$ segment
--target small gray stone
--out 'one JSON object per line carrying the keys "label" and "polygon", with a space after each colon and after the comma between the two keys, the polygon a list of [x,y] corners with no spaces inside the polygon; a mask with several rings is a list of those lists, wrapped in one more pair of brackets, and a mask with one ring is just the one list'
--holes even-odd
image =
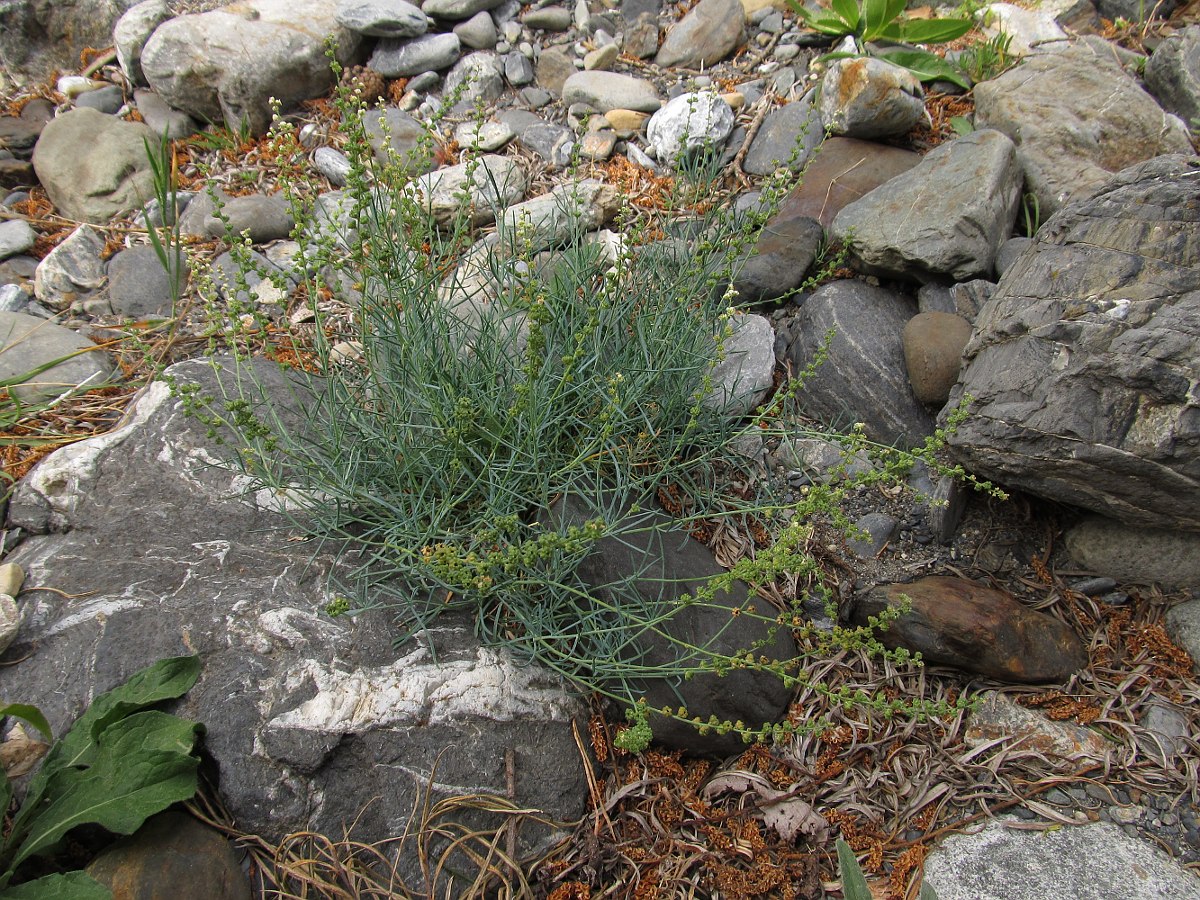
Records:
{"label": "small gray stone", "polygon": [[460,39],[453,33],[427,34],[411,40],[382,39],[367,63],[370,68],[389,78],[417,75],[426,71],[446,69],[458,60],[461,49]]}
{"label": "small gray stone", "polygon": [[[68,328],[22,313],[1,312],[0,317],[0,380],[16,382],[9,389],[11,394],[23,403],[54,399],[66,392],[85,386],[91,388],[103,386],[115,369],[110,356],[95,344]],[[43,371],[38,371],[42,366],[61,360]]]}
{"label": "small gray stone", "polygon": [[104,283],[105,265],[101,257],[106,242],[102,233],[89,225],[81,225],[38,264],[35,276],[35,295],[39,301],[56,310],[66,310],[88,293],[97,289]]}
{"label": "small gray stone", "polygon": [[201,128],[194,119],[186,113],[172,108],[156,92],[145,89],[139,89],[134,92],[134,101],[146,125],[160,137],[165,136],[171,139],[177,139],[187,137],[198,132]]}
{"label": "small gray stone", "polygon": [[0,222],[0,260],[5,260],[22,253],[32,247],[38,235],[29,224],[21,218]]}
{"label": "small gray stone", "polygon": [[534,9],[527,13],[522,20],[526,27],[554,32],[560,32],[565,31],[571,27],[573,19],[571,11],[559,6],[548,6],[538,9]]}
{"label": "small gray stone", "polygon": [[858,519],[853,525],[856,530],[865,533],[861,536],[853,536],[847,539],[847,545],[851,551],[861,559],[876,558],[895,537],[899,530],[899,523],[894,517],[878,512],[872,512]]}
{"label": "small gray stone", "polygon": [[350,160],[340,151],[331,147],[319,147],[314,151],[313,160],[315,168],[333,184],[339,187],[344,186],[351,168]]}
{"label": "small gray stone", "polygon": [[533,63],[523,53],[513,51],[504,56],[504,72],[506,80],[515,87],[527,85],[534,80],[534,70]]}
{"label": "small gray stone", "polygon": [[493,9],[501,4],[502,0],[425,0],[421,7],[427,15],[443,19],[458,20],[468,19],[482,11]]}
{"label": "small gray stone", "polygon": [[453,96],[457,91],[459,98],[452,109],[455,114],[471,113],[480,104],[488,104],[500,97],[505,89],[504,67],[496,53],[489,51],[476,51],[465,56],[456,63],[446,78],[444,93]]}
{"label": "small gray stone", "polygon": [[427,16],[417,7],[403,0],[339,0],[335,9],[334,17],[338,24],[352,31],[368,36],[397,39],[418,37],[426,33],[428,26]]}
{"label": "small gray stone", "polygon": [[124,103],[124,97],[122,89],[115,85],[107,85],[100,88],[83,93],[76,100],[74,104],[78,107],[92,108],[106,115],[114,115],[120,110]]}
{"label": "small gray stone", "polygon": [[724,59],[742,40],[745,12],[740,0],[702,0],[670,29],[655,58],[656,64],[662,67],[709,68]]}
{"label": "small gray stone", "polygon": [[[142,245],[129,248],[115,255],[108,263],[108,283],[105,292],[110,313],[124,319],[140,320],[167,317],[173,313],[170,278],[152,246]],[[187,286],[188,269],[185,255],[180,282],[181,286]]]}
{"label": "small gray stone", "polygon": [[491,49],[495,48],[498,38],[497,30],[492,16],[487,11],[481,11],[465,21],[457,24],[453,27],[453,31],[459,38],[463,46],[472,49]]}

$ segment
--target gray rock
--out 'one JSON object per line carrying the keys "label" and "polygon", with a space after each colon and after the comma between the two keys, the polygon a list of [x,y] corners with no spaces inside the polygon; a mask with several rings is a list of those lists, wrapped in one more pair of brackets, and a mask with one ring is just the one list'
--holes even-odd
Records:
{"label": "gray rock", "polygon": [[471,121],[459,124],[455,130],[455,141],[463,148],[486,152],[491,152],[499,149],[515,138],[515,132],[509,124],[499,121],[491,120],[481,123]]}
{"label": "gray rock", "polygon": [[1133,526],[1102,517],[1090,516],[1066,532],[1066,547],[1072,559],[1080,568],[1109,576],[1120,582],[1156,582],[1168,587],[1200,589],[1200,534],[1189,532]]}
{"label": "gray rock", "polygon": [[151,87],[170,105],[204,121],[222,122],[234,132],[246,126],[255,134],[265,131],[271,120],[270,98],[276,99],[286,111],[300,101],[323,95],[332,87],[333,78],[326,52],[326,40],[332,41],[334,54],[343,66],[348,65],[357,49],[360,37],[336,24],[331,6],[326,0],[249,0],[235,5],[198,14],[180,16],[160,24],[144,48],[141,65]]}
{"label": "gray rock", "polygon": [[619,73],[603,71],[586,71],[572,74],[561,86],[562,100],[564,104],[584,103],[598,111],[606,113],[615,109],[626,109],[641,112],[656,112],[663,104],[654,86],[644,79]]}
{"label": "gray rock", "polygon": [[338,24],[354,32],[368,36],[397,39],[412,38],[425,34],[428,28],[428,19],[421,9],[405,0],[337,0],[334,16]]}
{"label": "gray rock", "polygon": [[503,62],[505,79],[515,87],[523,86],[531,83],[534,79],[534,66],[530,59],[518,51],[512,51],[504,56]]}
{"label": "gray rock", "polygon": [[[299,829],[339,834],[352,823],[356,840],[377,841],[404,834],[418,797],[482,792],[506,795],[506,757],[511,758],[517,805],[543,809],[554,819],[571,820],[583,812],[587,792],[570,723],[583,707],[552,675],[535,666],[519,665],[502,652],[479,647],[466,620],[441,619],[422,638],[396,648],[391,617],[383,613],[332,619],[321,610],[335,598],[325,579],[335,568],[329,557],[289,541],[289,522],[272,493],[249,494],[237,470],[213,465],[227,454],[161,381],[144,390],[123,429],[75,444],[43,461],[12,500],[12,515],[33,533],[14,556],[29,571],[27,622],[11,655],[22,661],[5,669],[5,690],[36,698],[58,733],[97,694],[160,658],[189,652],[201,655],[202,676],[172,711],[207,724],[205,747],[219,770],[221,794],[240,826],[274,840]],[[268,407],[295,428],[303,425],[306,385],[271,364],[256,360],[240,381],[253,410]],[[169,370],[181,385],[196,384],[202,394],[221,395],[209,362],[195,359]],[[521,830],[517,852],[535,854],[550,834]],[[415,856],[400,853],[401,877],[421,878]],[[67,592],[90,592],[82,602],[37,589],[49,585]],[[476,818],[463,824],[496,826],[499,822]]]}
{"label": "gray rock", "polygon": [[468,19],[482,11],[493,9],[501,5],[504,0],[426,0],[422,5],[423,11],[428,15],[443,19],[455,20],[455,21]]}
{"label": "gray rock", "polygon": [[925,116],[924,93],[920,81],[909,71],[875,57],[858,57],[849,59],[838,59],[831,63],[822,80],[820,107],[821,122],[834,134],[861,139],[872,139],[905,134]]}
{"label": "gray rock", "polygon": [[289,237],[295,224],[288,200],[281,194],[248,194],[231,198],[223,204],[223,215],[227,221],[223,222],[213,217],[206,222],[206,231],[210,237],[225,238],[230,234],[237,236],[248,235],[252,243],[260,244]]}
{"label": "gray rock", "polygon": [[751,174],[764,176],[772,174],[787,162],[793,171],[799,171],[824,139],[824,130],[815,106],[809,98],[787,104],[767,114],[746,155],[742,169]]}
{"label": "gray rock", "polygon": [[499,221],[501,235],[514,235],[518,227],[525,229],[521,239],[527,242],[529,252],[536,252],[563,243],[574,234],[598,229],[612,220],[620,206],[620,198],[612,187],[595,180],[587,179],[579,182],[564,184],[543,195],[508,208]]}
{"label": "gray rock", "polygon": [[1014,819],[1003,818],[990,821],[978,833],[950,835],[925,859],[925,880],[942,900],[1043,900],[1048,897],[1069,897],[1073,900],[1149,900],[1153,898],[1184,898],[1196,896],[1195,877],[1150,842],[1131,837],[1113,824],[1098,823],[1055,830],[1026,831],[1005,827]]}
{"label": "gray rock", "polygon": [[1200,255],[1200,212],[1194,203],[1200,162],[1170,155],[1132,167],[1065,207],[1047,222],[1026,252],[1006,271],[997,291],[977,317],[975,334],[966,349],[959,389],[974,398],[968,419],[949,440],[954,453],[971,472],[1031,493],[1080,506],[1132,524],[1200,532],[1200,452],[1196,440],[1196,361],[1200,356],[1200,273],[1193,264]]}
{"label": "gray rock", "polygon": [[394,163],[407,172],[425,172],[435,167],[435,162],[429,158],[429,136],[426,127],[406,112],[395,107],[387,107],[382,110],[371,110],[364,116],[364,128],[376,160],[381,163]]}
{"label": "gray rock", "polygon": [[1016,236],[1010,238],[1003,243],[997,251],[994,263],[995,270],[997,277],[1002,276],[1011,265],[1022,254],[1032,241],[1030,237]]}
{"label": "gray rock", "polygon": [[441,227],[452,227],[464,219],[474,226],[485,224],[494,220],[498,212],[522,199],[527,186],[527,179],[519,164],[514,160],[494,155],[483,155],[470,162],[440,169],[417,178],[410,187],[423,198],[421,205]]}
{"label": "gray rock", "polygon": [[940,409],[946,403],[959,375],[962,351],[972,334],[971,324],[961,316],[940,312],[920,312],[906,323],[902,337],[906,369],[915,395],[921,402]]}
{"label": "gray rock", "polygon": [[[46,192],[62,215],[78,221],[105,224],[120,214],[138,207],[153,194],[153,181],[144,141],[149,141],[153,147],[158,139],[144,124],[127,122],[84,107],[64,113],[46,125],[33,153],[33,165]],[[89,152],[81,153],[80,147],[87,147]]]}
{"label": "gray rock", "polygon": [[703,400],[707,407],[720,410],[729,418],[739,418],[748,414],[764,400],[772,387],[775,364],[775,334],[769,320],[765,316],[746,314],[733,317],[733,333],[724,343],[725,358],[714,365],[711,372],[714,391]]}
{"label": "gray rock", "polygon": [[407,40],[384,39],[378,43],[367,65],[372,69],[389,78],[417,75],[424,72],[445,69],[451,66],[458,60],[461,48],[458,36],[452,33],[427,34],[415,39]]}
{"label": "gray rock", "polygon": [[80,53],[86,48],[111,47],[114,23],[137,0],[17,0],[0,4],[0,55],[6,66],[21,67],[30,72],[46,73],[53,68],[74,72],[80,64]]}
{"label": "gray rock", "polygon": [[457,24],[453,27],[453,33],[458,36],[463,46],[472,49],[494,49],[498,40],[498,35],[493,18],[487,11],[481,11],[465,21]]}
{"label": "gray rock", "polygon": [[532,9],[523,16],[522,20],[526,27],[554,32],[562,32],[570,28],[572,24],[572,15],[570,11],[560,6],[545,6]]}
{"label": "gray rock", "polygon": [[117,55],[118,62],[122,70],[133,85],[143,85],[147,83],[141,67],[141,57],[144,46],[158,26],[173,16],[166,0],[144,0],[130,7],[120,16],[113,28],[112,39]]}
{"label": "gray rock", "polygon": [[344,186],[351,169],[350,159],[340,151],[332,147],[318,147],[313,154],[313,163],[315,168],[333,184],[339,187]]}
{"label": "gray rock", "polygon": [[5,260],[22,253],[32,247],[37,238],[37,234],[29,224],[22,219],[14,219],[0,222],[0,260]]}
{"label": "gray rock", "polygon": [[[695,727],[663,716],[656,710],[685,706],[688,716],[707,720],[711,714],[719,721],[742,721],[752,729],[781,720],[793,693],[775,675],[742,668],[722,677],[705,673],[689,679],[642,679],[655,741],[669,748],[680,748],[695,754],[723,756],[741,752],[746,747],[739,735],[700,734]],[[671,518],[660,512],[642,513],[647,529],[621,538],[601,538],[577,572],[594,594],[608,603],[617,604],[633,590],[645,601],[669,599],[700,587],[709,579],[724,572],[708,549],[671,524]],[[762,643],[755,653],[776,660],[792,660],[798,651],[791,635],[782,630],[770,635],[768,625],[778,614],[759,597],[750,595],[742,582],[735,582],[731,588],[718,594],[712,604],[695,604],[676,612],[657,627],[676,641],[731,656]],[[648,634],[629,649],[631,655],[641,652],[642,665],[675,663],[679,650]],[[579,497],[570,497],[549,515],[565,523],[583,523],[595,516],[597,507]],[[732,609],[740,609],[748,614],[731,616]]]}
{"label": "gray rock", "polygon": [[828,358],[806,382],[801,401],[807,413],[828,424],[863,423],[869,439],[910,448],[920,444],[933,429],[933,419],[914,395],[905,371],[902,343],[903,328],[916,311],[910,300],[884,289],[855,281],[838,281],[821,286],[808,298],[799,312],[797,334],[785,352],[794,372],[803,371],[813,362],[831,330],[836,333],[828,345]]}
{"label": "gray rock", "polygon": [[[166,317],[173,313],[170,280],[153,247],[142,245],[129,248],[115,255],[108,263],[108,283],[105,293],[112,314],[122,318],[141,320]],[[186,286],[189,272],[185,258],[181,284]]]}
{"label": "gray rock", "polygon": [[139,89],[134,92],[135,104],[145,123],[160,138],[165,135],[173,140],[189,136],[199,131],[200,127],[193,118],[186,113],[172,108],[152,90]]}
{"label": "gray rock", "polygon": [[818,221],[826,228],[830,227],[836,216],[845,206],[859,199],[890,179],[910,169],[921,161],[917,153],[873,142],[833,136],[821,143],[821,152],[812,157],[801,184],[796,187],[781,206],[780,213],[792,216],[806,216]]}
{"label": "gray rock", "polygon": [[702,0],[670,28],[655,58],[655,63],[662,67],[709,68],[721,61],[740,44],[744,36],[743,26],[745,13],[740,0]]}
{"label": "gray rock", "polygon": [[536,71],[537,84],[544,89],[557,95],[562,94],[566,81],[577,73],[571,56],[558,48],[547,48],[541,52],[537,60]]}
{"label": "gray rock", "polygon": [[869,559],[877,557],[899,532],[899,522],[893,517],[884,513],[874,512],[861,517],[854,522],[854,528],[863,534],[851,536],[847,540],[847,545],[852,552],[861,559]]}
{"label": "gray rock", "polygon": [[531,150],[539,156],[553,169],[562,168],[568,165],[576,145],[574,131],[564,126],[548,123],[531,125],[522,131],[519,141],[521,145]]}
{"label": "gray rock", "polygon": [[753,250],[734,275],[734,284],[740,302],[758,303],[777,299],[799,287],[824,244],[824,230],[816,220],[802,215],[791,215],[788,210],[783,209],[765,223]]}
{"label": "gray rock", "polygon": [[1192,25],[1179,32],[1168,36],[1155,49],[1145,66],[1144,79],[1147,87],[1165,109],[1176,114],[1186,123],[1194,123],[1200,119],[1200,26]]}
{"label": "gray rock", "polygon": [[734,115],[730,105],[710,90],[682,94],[674,98],[652,116],[647,125],[647,141],[655,150],[659,161],[673,161],[682,155],[718,148],[729,136],[734,126]]}
{"label": "gray rock", "polygon": [[1101,183],[1112,173],[1143,160],[1167,153],[1191,153],[1191,146],[1182,123],[1167,114],[1113,58],[1110,45],[1104,41],[1093,44],[1083,40],[1065,50],[1036,55],[997,78],[977,85],[975,123],[978,128],[994,128],[1007,134],[1017,146],[1017,156],[1025,176],[1026,189],[1036,194],[1042,216],[1047,217],[1074,193]]}
{"label": "gray rock", "polygon": [[[0,312],[0,380],[14,383],[7,390],[22,403],[52,400],[67,392],[80,388],[88,389],[104,386],[113,374],[115,367],[110,355],[85,338],[70,329],[24,313]],[[56,363],[43,371],[36,371],[49,363]]]}
{"label": "gray rock", "polygon": [[498,55],[491,51],[476,51],[465,56],[456,63],[446,77],[444,95],[450,96],[458,92],[458,100],[451,110],[456,114],[472,113],[479,104],[489,104],[500,97],[505,88],[504,67]]}
{"label": "gray rock", "polygon": [[1193,661],[1193,670],[1200,673],[1200,600],[1188,600],[1170,608],[1164,618],[1164,624],[1171,638],[1189,653]]}
{"label": "gray rock", "polygon": [[867,273],[892,278],[927,280],[935,276],[960,281],[992,273],[996,250],[1010,234],[1020,204],[1021,179],[1012,142],[997,130],[981,130],[944,144],[929,153],[916,167],[898,176],[843,209],[832,224],[832,238],[849,246],[855,267]]}
{"label": "gray rock", "polygon": [[116,85],[107,85],[98,89],[87,91],[80,95],[75,102],[76,107],[89,108],[94,109],[106,115],[115,115],[124,104],[124,96],[122,88]]}
{"label": "gray rock", "polygon": [[40,302],[56,310],[65,310],[81,300],[84,295],[101,287],[105,278],[105,266],[101,256],[106,242],[103,234],[91,226],[81,225],[56,247],[38,264],[35,275],[35,295]]}

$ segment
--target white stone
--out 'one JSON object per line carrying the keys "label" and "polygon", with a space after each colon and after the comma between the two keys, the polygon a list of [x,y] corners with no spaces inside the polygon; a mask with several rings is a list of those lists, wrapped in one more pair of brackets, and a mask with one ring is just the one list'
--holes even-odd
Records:
{"label": "white stone", "polygon": [[715,93],[703,91],[679,95],[652,116],[647,126],[647,138],[658,159],[664,161],[673,160],[683,152],[718,146],[731,134],[734,123],[733,109]]}

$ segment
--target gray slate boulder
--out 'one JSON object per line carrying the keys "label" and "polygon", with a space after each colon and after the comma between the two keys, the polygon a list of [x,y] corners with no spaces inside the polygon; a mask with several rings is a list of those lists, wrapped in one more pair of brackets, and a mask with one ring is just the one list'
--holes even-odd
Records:
{"label": "gray slate boulder", "polygon": [[952,403],[960,392],[974,397],[969,416],[949,442],[968,470],[1041,496],[1080,506],[1132,524],[1200,531],[1200,412],[1195,401],[1200,372],[1200,210],[1195,202],[1200,185],[1200,159],[1170,155],[1129,168],[1062,209],[1043,226],[1029,248],[1006,270],[997,290],[977,316],[975,333],[964,352],[964,369]]}
{"label": "gray slate boulder", "polygon": [[135,208],[153,196],[153,179],[143,140],[158,145],[153,131],[143,124],[124,121],[89,108],[78,108],[60,115],[45,126],[34,150],[33,166],[46,192],[61,214],[70,219],[104,225],[118,215]]}
{"label": "gray slate boulder", "polygon": [[857,422],[863,423],[866,435],[872,440],[911,448],[920,444],[933,429],[933,419],[916,398],[907,378],[901,338],[906,323],[916,312],[915,304],[904,296],[858,281],[834,281],[817,289],[801,308],[786,355],[794,373],[802,371],[815,361],[831,330],[835,333],[828,345],[828,358],[805,382],[802,398],[805,411],[827,425],[844,426]]}
{"label": "gray slate boulder", "polygon": [[1010,235],[1020,202],[1022,179],[1016,161],[1014,145],[1003,133],[987,128],[945,143],[929,153],[916,167],[896,177],[844,208],[835,219],[831,232],[833,239],[849,246],[854,267],[869,274],[900,279],[928,280],[938,278],[959,281],[992,274],[996,251]]}
{"label": "gray slate boulder", "polygon": [[655,63],[662,67],[708,68],[721,61],[741,43],[744,35],[743,29],[745,13],[740,0],[702,0],[670,29],[655,58]]}
{"label": "gray slate boulder", "polygon": [[1144,78],[1147,87],[1165,109],[1178,115],[1187,124],[1200,118],[1200,26],[1193,25],[1169,36],[1160,43],[1146,63]]}
{"label": "gray slate boulder", "polygon": [[[685,706],[688,716],[706,721],[713,715],[720,721],[741,721],[753,729],[782,720],[793,694],[776,675],[741,668],[722,676],[702,674],[689,679],[643,679],[642,685],[650,712],[649,720],[656,743],[702,755],[723,756],[740,753],[746,746],[739,735],[700,734],[694,726],[662,715],[658,710]],[[645,529],[621,538],[601,538],[577,571],[591,594],[612,605],[632,591],[650,603],[694,591],[724,571],[710,550],[673,525],[665,512],[646,512],[640,517]],[[770,635],[768,624],[778,613],[762,599],[750,595],[744,583],[735,581],[729,590],[720,592],[711,604],[695,604],[679,610],[659,627],[676,641],[731,656],[745,653],[749,647],[760,644],[756,654],[785,662],[795,658],[799,650],[787,630]],[[651,634],[641,636],[629,650],[645,665],[677,665],[680,651]],[[599,514],[587,499],[571,496],[550,511],[551,520],[581,525]],[[733,615],[732,609],[741,609],[751,615]]]}
{"label": "gray slate boulder", "polygon": [[1097,823],[1054,830],[1029,831],[1006,827],[1020,821],[1003,818],[990,821],[978,833],[949,835],[925,860],[925,880],[942,900],[1044,900],[1049,897],[1069,897],[1073,900],[1150,900],[1154,898],[1186,898],[1196,896],[1196,877],[1151,843],[1133,837],[1112,823]]}
{"label": "gray slate boulder", "polygon": [[[93,343],[72,330],[37,317],[16,312],[0,312],[0,380],[23,379],[8,389],[22,403],[50,400],[79,387],[92,388],[102,386],[115,371],[112,358]],[[35,370],[58,360],[63,360],[40,373]]]}
{"label": "gray slate boulder", "polygon": [[1192,152],[1184,123],[1164,111],[1115,60],[1110,44],[1102,39],[1094,43],[1083,40],[1068,49],[1035,55],[997,78],[975,86],[977,127],[1001,130],[1014,141],[1027,188],[1037,197],[1043,219],[1058,209],[1073,193],[1103,182],[1112,173],[1161,154]]}
{"label": "gray slate boulder", "polygon": [[245,123],[255,134],[265,132],[271,121],[270,97],[279,101],[285,110],[303,100],[323,95],[334,85],[326,50],[326,40],[332,40],[336,57],[345,66],[351,61],[361,38],[337,24],[332,6],[324,0],[249,0],[245,2],[199,14],[179,16],[159,26],[144,47],[141,66],[151,87],[171,105],[202,120],[221,122],[236,132]]}
{"label": "gray slate boulder", "polygon": [[[247,494],[244,477],[217,464],[224,452],[160,381],[142,393],[125,428],[71,446],[45,460],[21,486],[11,505],[11,518],[31,535],[11,557],[28,571],[26,620],[5,670],[5,691],[38,700],[57,733],[94,697],[155,660],[185,652],[201,655],[202,677],[173,711],[206,724],[205,748],[217,765],[222,795],[241,828],[275,838],[298,829],[340,834],[353,824],[355,839],[373,841],[402,835],[419,796],[432,785],[434,801],[451,793],[506,792],[505,754],[513,754],[517,804],[542,809],[561,821],[580,815],[587,793],[570,724],[582,706],[552,675],[477,645],[467,622],[442,620],[419,640],[396,649],[388,614],[332,619],[322,611],[333,598],[325,584],[332,561],[295,540],[277,494]],[[293,428],[302,423],[306,389],[275,366],[256,361],[247,397],[258,410],[262,399]],[[181,384],[197,384],[205,394],[218,391],[210,363],[196,359],[171,368]],[[417,874],[415,853],[400,853],[402,875]],[[546,835],[521,831],[524,850]]]}

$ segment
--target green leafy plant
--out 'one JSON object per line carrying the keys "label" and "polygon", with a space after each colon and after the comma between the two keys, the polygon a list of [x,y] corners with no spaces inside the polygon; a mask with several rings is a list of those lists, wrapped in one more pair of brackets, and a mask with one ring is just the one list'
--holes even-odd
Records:
{"label": "green leafy plant", "polygon": [[[864,874],[851,847],[840,837],[836,842],[836,848],[842,885],[843,900],[874,900]],[[926,884],[922,884],[919,895],[919,900],[938,900],[936,893],[932,887]]]}
{"label": "green leafy plant", "polygon": [[927,19],[903,18],[907,0],[831,0],[829,9],[815,13],[797,0],[788,0],[796,13],[808,27],[836,39],[851,37],[856,45],[856,53],[834,52],[821,58],[826,60],[866,55],[876,56],[910,71],[922,81],[943,80],[958,84],[965,89],[969,87],[956,68],[936,54],[914,47],[875,48],[868,46],[880,41],[901,44],[919,44],[942,43],[954,40],[968,32],[974,24],[970,18],[931,18]]}
{"label": "green leafy plant", "polygon": [[[107,890],[81,872],[48,875],[10,887],[25,862],[54,852],[72,829],[84,825],[98,825],[117,835],[134,833],[148,817],[196,794],[198,758],[192,751],[203,726],[153,709],[157,704],[180,697],[195,683],[200,670],[197,656],[166,659],[137,672],[122,685],[97,697],[69,731],[53,744],[29,784],[24,798],[0,844],[0,896],[8,900],[49,897],[76,898],[110,897]],[[49,739],[52,731],[44,715],[35,706],[12,703],[0,706],[0,715],[20,718]],[[12,799],[12,787],[6,775],[0,770],[0,807],[7,809]]]}
{"label": "green leafy plant", "polygon": [[[501,193],[479,158],[467,163],[484,187],[463,209],[495,203],[496,230],[486,235],[464,215],[439,223],[401,167],[376,162],[363,130],[361,107],[342,115],[351,167],[337,227],[292,192],[307,298],[342,297],[354,315],[333,319],[314,301],[310,375],[298,376],[304,422],[297,426],[264,401],[247,369],[232,361],[213,396],[180,389],[185,406],[229,440],[260,494],[274,496],[297,524],[343,552],[328,611],[344,614],[384,606],[396,616],[399,641],[422,635],[443,615],[466,615],[482,642],[557,672],[580,688],[612,697],[635,712],[631,750],[650,739],[646,711],[638,702],[649,679],[677,681],[743,669],[766,670],[790,684],[807,683],[805,655],[825,657],[840,647],[863,647],[902,664],[909,654],[884,649],[870,629],[837,628],[827,634],[806,624],[799,603],[763,614],[748,604],[731,613],[718,599],[734,580],[765,587],[787,578],[817,577],[817,563],[804,549],[818,517],[849,525],[839,506],[847,491],[876,478],[892,482],[914,455],[871,446],[859,431],[844,438],[848,450],[892,461],[873,474],[812,487],[801,499],[784,503],[741,448],[746,441],[790,435],[802,374],[758,412],[732,413],[713,373],[740,321],[731,279],[769,213],[702,212],[682,200],[663,200],[668,212],[629,209],[618,221],[620,234],[588,235],[585,224],[551,228],[552,214],[520,216],[493,200]],[[664,581],[648,592],[643,576],[659,556],[703,528],[720,526],[771,535],[767,546],[714,579]],[[756,646],[718,652],[712,634],[689,639],[671,631],[672,619],[696,606],[759,619],[765,632],[796,631],[805,643],[797,659],[771,660]],[[681,705],[652,711],[750,740],[823,725],[702,721]],[[631,570],[599,585],[586,581],[580,567],[601,541],[631,548]],[[608,188],[584,181],[558,192],[556,210],[569,219]],[[835,697],[837,704],[879,703],[895,714],[937,713],[919,698],[896,700],[853,693]],[[793,177],[785,167],[765,188],[768,197],[785,195]],[[241,354],[236,321],[213,326]],[[565,515],[563,497],[583,514]]]}

